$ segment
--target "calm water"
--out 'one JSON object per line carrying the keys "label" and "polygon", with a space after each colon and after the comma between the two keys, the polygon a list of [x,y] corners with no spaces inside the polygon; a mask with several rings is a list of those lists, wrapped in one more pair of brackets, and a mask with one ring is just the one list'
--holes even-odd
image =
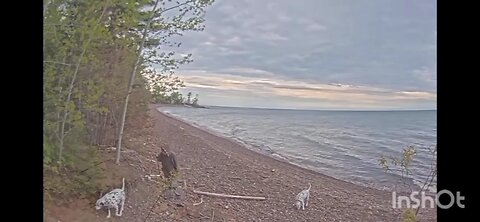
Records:
{"label": "calm water", "polygon": [[[336,178],[379,189],[391,190],[395,184],[406,182],[416,188],[424,181],[429,171],[432,157],[425,149],[436,144],[436,111],[321,111],[257,109],[214,107],[207,109],[197,109],[181,107],[161,107],[160,110],[190,122],[241,142],[251,149],[269,153],[275,157],[284,159],[294,164],[317,171]],[[409,145],[414,145],[419,149],[412,164],[412,173],[407,180],[401,180],[400,173],[387,173],[379,166],[379,159],[381,155],[389,155],[401,158],[402,149]],[[435,184],[430,191],[436,191]]]}

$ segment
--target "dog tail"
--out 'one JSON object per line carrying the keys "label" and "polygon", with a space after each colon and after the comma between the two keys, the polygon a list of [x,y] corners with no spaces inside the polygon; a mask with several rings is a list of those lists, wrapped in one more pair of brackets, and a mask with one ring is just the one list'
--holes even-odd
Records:
{"label": "dog tail", "polygon": [[309,188],[306,190],[310,191],[311,187],[311,183],[309,183]]}
{"label": "dog tail", "polygon": [[125,178],[123,178],[122,181],[122,190],[124,190],[125,186]]}

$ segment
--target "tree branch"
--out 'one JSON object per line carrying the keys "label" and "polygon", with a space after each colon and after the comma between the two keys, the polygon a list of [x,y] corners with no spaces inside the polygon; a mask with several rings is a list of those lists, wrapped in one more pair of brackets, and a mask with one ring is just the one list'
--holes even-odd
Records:
{"label": "tree branch", "polygon": [[167,11],[180,7],[184,5],[188,5],[190,3],[194,2],[194,0],[191,0],[187,1],[183,3],[179,4],[175,6],[173,6],[164,10],[159,12],[159,15]]}
{"label": "tree branch", "polygon": [[45,63],[50,63],[64,65],[68,66],[72,66],[74,64],[69,64],[61,62],[51,61],[42,61]]}

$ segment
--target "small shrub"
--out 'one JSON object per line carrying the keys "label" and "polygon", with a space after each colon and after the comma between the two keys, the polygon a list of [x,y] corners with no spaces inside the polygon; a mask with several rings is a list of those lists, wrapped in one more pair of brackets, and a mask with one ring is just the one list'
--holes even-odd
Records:
{"label": "small shrub", "polygon": [[96,164],[100,161],[100,156],[95,147],[93,147],[82,145],[77,145],[72,149],[67,149],[70,151],[65,153],[65,163],[61,169],[53,162],[44,161],[44,194],[45,200],[50,201],[54,200],[61,201],[74,197],[79,198],[87,198],[97,192],[99,188],[99,179],[101,179],[103,175],[103,169]]}
{"label": "small shrub", "polygon": [[407,209],[403,214],[403,222],[417,222],[416,214],[415,210],[410,208],[411,209]]}

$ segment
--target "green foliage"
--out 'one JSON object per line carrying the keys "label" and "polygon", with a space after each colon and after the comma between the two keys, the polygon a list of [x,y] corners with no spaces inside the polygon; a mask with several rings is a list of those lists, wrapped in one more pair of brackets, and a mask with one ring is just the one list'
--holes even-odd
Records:
{"label": "green foliage", "polygon": [[[127,116],[146,114],[149,100],[182,103],[184,98],[177,90],[185,85],[178,77],[173,76],[174,71],[182,65],[193,61],[191,54],[179,55],[174,52],[182,44],[171,40],[187,31],[201,31],[203,26],[205,7],[211,4],[212,0],[181,1],[161,1],[161,6],[154,14],[153,24],[148,32],[146,48],[142,53],[138,51],[146,22],[151,16],[149,12],[155,0],[108,0],[104,1],[86,0],[44,0],[44,68],[43,72],[44,116],[44,156],[43,163],[46,170],[51,176],[48,181],[53,193],[86,189],[92,184],[99,172],[94,169],[80,175],[72,173],[93,163],[97,157],[95,145],[114,146],[131,73],[139,54],[141,61],[137,69],[140,74],[134,80],[134,88],[130,98]],[[150,68],[155,66],[158,70],[158,74]],[[56,165],[61,159],[62,165]],[[148,78],[154,74],[153,79]]]}
{"label": "green foliage", "polygon": [[[409,146],[405,148],[404,148],[402,152],[402,157],[403,158],[399,159],[395,157],[387,157],[382,155],[379,161],[381,166],[386,171],[392,171],[391,167],[392,165],[399,168],[400,172],[407,175],[411,172],[409,168],[414,156],[415,156],[417,152],[414,146]],[[388,164],[388,160],[390,160],[391,165]]]}
{"label": "green foliage", "polygon": [[405,210],[405,212],[403,214],[403,220],[401,221],[406,222],[416,222],[418,221],[416,215],[415,210],[408,208],[410,209]]}
{"label": "green foliage", "polygon": [[181,178],[181,174],[180,171],[172,171],[171,173],[171,177],[169,178],[163,178],[162,181],[161,185],[162,189],[163,190],[168,188],[172,188],[174,184],[174,182],[178,182],[179,178]]}
{"label": "green foliage", "polygon": [[178,92],[178,88],[179,89],[185,86],[183,81],[182,81],[177,77],[172,74],[158,74],[153,70],[144,70],[143,76],[147,82],[147,88],[150,92],[152,96],[152,101],[156,103],[179,104],[183,104],[183,98],[182,94]]}
{"label": "green foliage", "polygon": [[[380,166],[387,172],[394,172],[392,171],[400,172],[402,180],[405,183],[408,177],[411,173],[410,167],[414,159],[414,156],[418,153],[417,149],[413,146],[409,146],[404,148],[400,159],[396,157],[389,156],[389,157],[382,155],[379,160]],[[423,184],[420,189],[420,192],[427,190],[435,179],[437,174],[437,169],[436,165],[437,161],[437,146],[435,145],[426,149],[426,150],[431,157],[429,170],[427,178],[423,181],[419,181]],[[405,221],[417,221],[416,217],[420,208],[415,209],[417,210],[407,209],[404,213],[403,217]],[[411,187],[408,185],[411,191],[413,191]]]}
{"label": "green foliage", "polygon": [[178,92],[172,92],[169,97],[170,97],[170,103],[175,104],[182,104],[184,99],[183,98],[182,94]]}
{"label": "green foliage", "polygon": [[191,97],[192,93],[190,92],[188,92],[187,97],[187,102],[185,103],[190,104],[191,104]]}
{"label": "green foliage", "polygon": [[198,94],[196,94],[193,100],[192,104],[194,105],[198,105]]}
{"label": "green foliage", "polygon": [[56,150],[54,145],[50,143],[48,139],[44,138],[44,142],[43,146],[44,148],[44,152],[43,163],[44,167],[51,166],[53,165],[55,157],[55,152]]}
{"label": "green foliage", "polygon": [[55,164],[47,164],[44,156],[44,181],[45,197],[49,200],[54,199],[61,200],[65,198],[71,198],[71,194],[78,198],[87,198],[96,192],[100,188],[98,182],[100,178],[103,178],[103,170],[100,166],[96,165],[100,160],[100,156],[96,148],[96,147],[87,146],[76,144],[79,140],[72,138],[68,142],[69,145],[74,144],[76,149],[67,149],[68,152],[65,153],[65,167],[60,168]]}

